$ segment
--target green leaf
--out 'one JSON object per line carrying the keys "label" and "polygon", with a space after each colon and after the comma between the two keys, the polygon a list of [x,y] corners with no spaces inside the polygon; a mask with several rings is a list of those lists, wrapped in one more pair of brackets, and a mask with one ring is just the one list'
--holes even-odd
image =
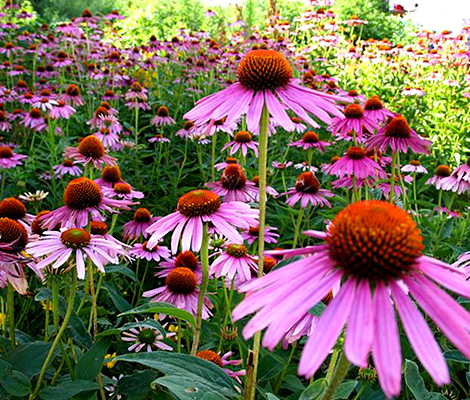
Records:
{"label": "green leaf", "polygon": [[444,352],[444,356],[447,360],[459,362],[460,363],[469,364],[470,362],[460,351],[456,350],[450,350],[452,351],[448,351]]}
{"label": "green leaf", "polygon": [[107,292],[117,310],[122,313],[128,311],[131,307],[131,306],[128,301],[123,298],[123,297],[119,295],[115,287],[111,282],[103,280],[102,284],[103,290],[104,288]]}
{"label": "green leaf", "polygon": [[341,383],[337,389],[333,399],[348,399],[350,395],[353,391],[357,385],[358,381],[347,381],[342,383]]}
{"label": "green leaf", "polygon": [[279,398],[273,394],[272,393],[268,393],[266,394],[267,400],[279,400]]}
{"label": "green leaf", "polygon": [[132,375],[126,376],[120,379],[118,383],[118,393],[126,395],[126,399],[131,400],[146,400],[149,396],[149,394],[152,390],[151,384],[157,376],[157,372],[151,370],[147,370],[138,372]]}
{"label": "green leaf", "polygon": [[274,377],[280,373],[284,369],[285,365],[284,359],[271,353],[270,353],[265,356],[261,357],[259,361],[258,370],[259,370],[258,377],[259,382],[266,381]]}
{"label": "green leaf", "polygon": [[173,305],[169,303],[159,302],[150,302],[140,306],[122,313],[118,316],[123,316],[137,314],[144,314],[149,313],[154,314],[158,313],[170,316],[186,321],[194,327],[196,326],[196,322],[194,316],[190,313],[184,310],[178,309]]}
{"label": "green leaf", "polygon": [[315,316],[321,316],[326,306],[323,302],[319,301],[321,302],[318,303],[309,310],[309,313]]}
{"label": "green leaf", "polygon": [[438,393],[432,393],[427,390],[423,379],[419,372],[417,364],[409,360],[405,360],[405,368],[404,375],[406,384],[410,390],[417,400],[445,400],[445,397]]}
{"label": "green leaf", "polygon": [[25,396],[32,392],[32,388],[30,382],[27,376],[20,372],[16,370],[12,369],[11,365],[5,361],[0,359],[0,383],[4,390],[10,394],[14,396],[18,396],[20,397]]}
{"label": "green leaf", "polygon": [[108,350],[110,343],[110,338],[104,338],[99,341],[86,352],[78,361],[75,367],[75,373],[76,379],[81,380],[94,380],[103,367],[104,357]]}
{"label": "green leaf", "polygon": [[[48,343],[40,341],[36,341],[19,346],[14,349],[3,356],[3,359],[11,364],[12,368],[20,371],[30,378],[36,375],[40,372],[44,362],[51,347],[51,343]],[[58,353],[58,349],[56,349],[51,360],[52,361]]]}
{"label": "green leaf", "polygon": [[74,381],[69,381],[61,383],[55,387],[50,386],[43,388],[39,393],[39,397],[44,400],[67,400],[72,398],[72,397],[84,392],[95,391],[99,389],[99,385],[94,382],[86,380],[78,380]]}
{"label": "green leaf", "polygon": [[299,400],[315,400],[319,399],[323,396],[325,392],[327,387],[327,383],[326,379],[322,378],[315,381],[306,388],[301,394],[299,398]]}
{"label": "green leaf", "polygon": [[224,399],[237,396],[234,385],[230,377],[218,366],[212,363],[202,359],[184,354],[160,352],[154,352],[150,353],[144,353],[128,354],[119,356],[114,360],[121,361],[134,362],[157,370],[167,375],[158,379],[153,383],[168,388],[179,400],[194,400],[207,399],[206,395],[212,395],[214,399]]}
{"label": "green leaf", "polygon": [[105,267],[106,274],[107,273],[119,273],[129,278],[133,281],[137,283],[139,282],[139,281],[134,271],[133,271],[128,267],[124,265],[110,265]]}

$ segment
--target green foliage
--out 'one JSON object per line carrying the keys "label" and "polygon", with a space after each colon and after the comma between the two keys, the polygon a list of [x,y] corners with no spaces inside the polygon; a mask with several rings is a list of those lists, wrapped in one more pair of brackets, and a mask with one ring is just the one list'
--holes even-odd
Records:
{"label": "green foliage", "polygon": [[387,0],[360,0],[352,2],[348,0],[337,0],[334,8],[338,21],[346,21],[355,15],[361,19],[369,22],[359,27],[355,27],[350,31],[364,39],[372,38],[380,40],[386,38],[395,42],[406,42],[410,40],[409,36],[411,32],[415,30],[415,26],[405,18],[401,18],[390,13]]}
{"label": "green foliage", "polygon": [[88,9],[94,14],[106,14],[116,8],[115,0],[82,0],[78,1],[62,0],[30,0],[34,8],[40,15],[44,19],[49,22],[56,22],[80,16],[84,9]]}

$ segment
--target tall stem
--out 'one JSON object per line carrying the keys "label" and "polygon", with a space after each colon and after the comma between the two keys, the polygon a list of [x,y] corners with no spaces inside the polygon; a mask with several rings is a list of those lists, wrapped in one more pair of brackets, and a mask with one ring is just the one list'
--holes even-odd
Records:
{"label": "tall stem", "polygon": [[15,323],[14,300],[14,289],[12,285],[8,283],[7,292],[7,302],[8,320],[9,324],[10,336],[11,347],[14,348],[16,345],[15,327]]}
{"label": "tall stem", "polygon": [[[264,240],[265,232],[266,206],[266,187],[267,183],[266,179],[267,163],[268,132],[269,118],[269,113],[266,104],[264,104],[261,116],[259,134],[259,204],[260,214],[259,219],[258,262],[258,277],[263,276],[263,258],[265,241]],[[253,348],[248,355],[246,380],[245,385],[244,400],[254,400],[256,392],[256,381],[259,355],[261,339],[261,332],[256,332],[254,339]]]}
{"label": "tall stem", "polygon": [[204,303],[206,290],[207,290],[209,270],[209,260],[208,253],[209,237],[207,223],[203,223],[203,235],[201,251],[202,279],[199,292],[197,313],[196,328],[194,335],[194,338],[191,351],[191,355],[195,356],[196,355],[199,343],[202,325],[202,314]]}
{"label": "tall stem", "polygon": [[297,244],[298,239],[301,225],[304,211],[304,209],[302,206],[299,211],[297,222],[295,228],[294,236],[293,241],[292,248],[295,249]]}
{"label": "tall stem", "polygon": [[336,391],[339,386],[343,381],[347,374],[350,364],[343,352],[337,365],[337,367],[332,378],[325,394],[321,400],[332,400]]}
{"label": "tall stem", "polygon": [[29,400],[35,399],[41,387],[41,385],[47,368],[52,358],[56,348],[62,336],[66,329],[72,313],[76,291],[77,281],[77,277],[76,268],[72,268],[72,281],[69,294],[68,305],[61,328],[56,336],[54,341],[43,365],[35,388],[31,395],[30,394]]}
{"label": "tall stem", "polygon": [[93,264],[89,257],[87,260],[87,276],[89,280],[89,288],[92,302],[92,306],[91,310],[88,331],[93,326],[93,338],[95,338],[98,332],[97,313],[97,302],[94,284]]}
{"label": "tall stem", "polygon": [[395,173],[397,158],[397,152],[395,152],[392,157],[391,176],[390,186],[389,201],[391,203],[393,203],[395,192],[394,194],[395,178]]}

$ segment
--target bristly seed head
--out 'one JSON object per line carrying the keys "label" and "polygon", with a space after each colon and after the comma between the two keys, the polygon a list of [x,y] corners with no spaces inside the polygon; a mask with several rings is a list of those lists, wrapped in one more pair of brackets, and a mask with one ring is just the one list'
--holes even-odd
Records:
{"label": "bristly seed head", "polygon": [[156,115],[160,117],[168,117],[169,115],[169,109],[165,106],[160,106],[157,111]]}
{"label": "bristly seed head", "polygon": [[420,166],[421,164],[422,163],[418,160],[412,160],[408,163],[411,165],[416,166]]}
{"label": "bristly seed head", "polygon": [[221,201],[218,195],[207,190],[201,189],[191,191],[180,197],[178,201],[177,210],[179,212],[183,215],[189,217],[194,217],[213,214],[218,210],[221,205]]}
{"label": "bristly seed head", "polygon": [[120,170],[118,166],[105,166],[102,171],[101,176],[101,178],[105,181],[109,183],[113,183],[113,184],[121,180],[122,180],[122,175]]}
{"label": "bristly seed head", "polygon": [[248,251],[246,247],[247,246],[245,246],[241,244],[229,244],[226,248],[226,252],[230,255],[236,258],[240,258],[246,256]]}
{"label": "bristly seed head", "polygon": [[240,189],[244,187],[246,183],[246,177],[241,167],[237,164],[229,164],[224,170],[221,177],[220,181],[223,188],[230,190],[236,190]]}
{"label": "bristly seed head", "polygon": [[363,110],[361,106],[357,104],[350,104],[352,105],[348,105],[344,111],[346,118],[351,119],[358,119],[362,117],[363,115]]}
{"label": "bristly seed head", "polygon": [[85,177],[81,177],[70,181],[64,192],[64,201],[68,208],[75,210],[80,210],[98,206],[102,200],[102,193],[100,187],[96,183]]}
{"label": "bristly seed head", "polygon": [[307,193],[312,194],[316,194],[320,188],[320,184],[318,180],[312,172],[308,171],[300,174],[296,181],[295,188],[297,192]]}
{"label": "bristly seed head", "polygon": [[366,279],[372,282],[387,282],[400,279],[415,268],[416,261],[421,255],[423,248],[421,233],[410,215],[397,206],[387,202],[379,201],[360,201],[347,206],[344,210],[338,213],[332,222],[326,240],[329,246],[330,256],[347,275],[352,275],[358,279]]}
{"label": "bristly seed head", "polygon": [[94,159],[99,159],[105,155],[105,150],[103,145],[101,141],[96,137],[92,135],[89,135],[81,140],[79,144],[78,149],[79,153],[85,157],[90,157]]}
{"label": "bristly seed head", "polygon": [[366,102],[364,106],[364,109],[369,111],[374,110],[379,110],[383,108],[383,104],[379,97],[380,96],[375,95],[366,101]]}
{"label": "bristly seed head", "polygon": [[177,268],[181,267],[188,268],[193,271],[197,269],[199,264],[196,256],[193,252],[189,251],[186,251],[182,252],[176,257],[175,262],[175,267]]}
{"label": "bristly seed head", "polygon": [[97,235],[101,235],[103,236],[107,234],[108,232],[108,227],[106,223],[105,222],[97,221],[92,221],[90,226],[90,230],[91,234]]}
{"label": "bristly seed head", "polygon": [[18,220],[23,218],[26,216],[27,210],[24,204],[20,201],[12,197],[6,198],[0,202],[0,217],[6,217],[14,220]]}
{"label": "bristly seed head", "polygon": [[196,357],[200,358],[213,363],[219,366],[220,367],[222,367],[222,360],[220,356],[218,354],[211,350],[200,350],[196,355]]}
{"label": "bristly seed head", "polygon": [[406,118],[402,116],[397,116],[390,121],[386,127],[385,134],[386,137],[390,137],[406,139],[411,137],[411,129],[407,122]]}
{"label": "bristly seed head", "polygon": [[91,239],[91,235],[85,229],[79,228],[73,228],[66,230],[62,233],[60,238],[62,242],[66,247],[71,248],[75,250],[83,248],[89,245]]}
{"label": "bristly seed head", "polygon": [[174,294],[188,295],[192,293],[196,290],[197,284],[197,277],[191,269],[184,267],[179,267],[173,269],[166,278],[166,285],[170,292]]}
{"label": "bristly seed head", "polygon": [[0,146],[0,158],[9,158],[13,157],[14,154],[12,149],[8,146]]}
{"label": "bristly seed head", "polygon": [[439,165],[436,169],[434,174],[440,177],[449,177],[451,174],[451,170],[449,166],[445,165]]}
{"label": "bristly seed head", "polygon": [[2,244],[7,244],[15,242],[12,246],[10,250],[6,249],[1,250],[8,253],[16,253],[21,252],[25,248],[28,241],[28,234],[25,228],[21,224],[16,221],[6,217],[2,217],[0,220],[0,240]]}
{"label": "bristly seed head", "polygon": [[131,193],[132,191],[132,189],[130,185],[125,183],[117,183],[114,187],[114,192],[118,194],[122,194],[126,195]]}
{"label": "bristly seed head", "polygon": [[247,131],[238,131],[240,132],[236,133],[234,140],[239,143],[248,143],[252,141],[252,135]]}
{"label": "bristly seed head", "polygon": [[366,158],[366,153],[364,149],[360,147],[353,146],[353,147],[348,148],[347,153],[347,157],[354,160],[359,160],[364,158],[365,156]]}
{"label": "bristly seed head", "polygon": [[246,55],[239,65],[236,72],[240,83],[247,88],[255,91],[266,90],[274,90],[280,87],[286,86],[292,78],[292,69],[286,58],[279,52],[272,50],[253,50]]}
{"label": "bristly seed head", "polygon": [[133,221],[140,223],[146,223],[150,222],[151,218],[151,214],[149,210],[145,208],[138,208],[134,213],[133,217]]}
{"label": "bristly seed head", "polygon": [[318,134],[312,131],[306,131],[302,139],[304,143],[316,143],[319,141],[319,137]]}

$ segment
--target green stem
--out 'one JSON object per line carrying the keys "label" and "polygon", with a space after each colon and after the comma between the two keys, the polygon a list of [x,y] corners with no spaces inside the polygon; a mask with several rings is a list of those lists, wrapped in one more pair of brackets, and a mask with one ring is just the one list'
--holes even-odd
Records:
{"label": "green stem", "polygon": [[299,211],[297,222],[295,229],[292,247],[294,250],[296,247],[300,231],[300,229],[304,212],[304,208],[302,206]]}
{"label": "green stem", "polygon": [[8,319],[10,332],[10,336],[11,348],[15,348],[16,344],[15,329],[15,323],[14,300],[14,289],[12,285],[8,283],[7,292],[7,305]]}
{"label": "green stem", "polygon": [[389,202],[392,203],[393,203],[394,197],[395,175],[396,165],[397,160],[397,156],[398,152],[395,152],[393,155],[392,159],[391,172],[390,190],[389,197]]}
{"label": "green stem", "polygon": [[212,144],[211,160],[211,164],[212,182],[216,181],[215,180],[215,166],[214,168],[215,162],[216,151],[217,135],[217,131],[213,134],[211,146]]}
{"label": "green stem", "polygon": [[326,375],[325,379],[329,382],[330,382],[332,377],[335,370],[336,364],[338,360],[339,354],[339,350],[335,349],[333,352],[329,365]]}
{"label": "green stem", "polygon": [[62,325],[53,343],[40,372],[38,380],[35,388],[31,395],[30,394],[29,400],[35,399],[41,387],[41,385],[47,368],[54,354],[56,348],[61,338],[67,327],[69,321],[72,314],[75,296],[76,292],[77,278],[76,270],[74,267],[72,270],[72,283],[71,283],[67,309],[64,318]]}
{"label": "green stem", "polygon": [[281,373],[278,377],[275,384],[273,388],[273,393],[276,394],[279,390],[281,386],[288,369],[289,366],[295,352],[297,346],[297,342],[292,343],[292,348],[287,361],[284,368]]}
{"label": "green stem", "polygon": [[[264,246],[266,207],[266,186],[268,134],[269,114],[266,104],[264,103],[260,121],[259,138],[259,206],[260,210],[259,223],[258,258],[258,277],[263,276],[263,266]],[[256,392],[256,381],[261,338],[261,332],[257,332],[254,338],[252,351],[248,353],[247,370],[245,383],[244,400],[254,400]]]}
{"label": "green stem", "polygon": [[181,328],[181,319],[178,318],[177,321],[178,321],[177,334],[177,353],[181,353],[181,339],[182,335]]}
{"label": "green stem", "polygon": [[332,400],[336,391],[339,386],[343,381],[347,374],[350,364],[343,351],[340,358],[336,369],[329,385],[325,394],[321,400]]}
{"label": "green stem", "polygon": [[368,386],[364,383],[363,383],[361,388],[356,395],[353,400],[359,400],[360,398],[360,397],[364,391],[367,387]]}
{"label": "green stem", "polygon": [[98,332],[97,315],[97,301],[94,284],[93,266],[92,262],[89,257],[87,260],[87,273],[89,281],[89,287],[92,303],[92,308],[91,308],[89,324],[88,328],[89,332],[93,326],[93,338],[95,338]]}
{"label": "green stem", "polygon": [[205,297],[206,290],[207,290],[209,270],[209,260],[208,253],[209,237],[207,223],[203,223],[203,236],[201,249],[200,254],[201,254],[202,276],[202,281],[200,286],[200,290],[198,299],[198,303],[196,325],[191,352],[191,355],[195,356],[197,353],[200,337],[202,325],[202,315]]}

